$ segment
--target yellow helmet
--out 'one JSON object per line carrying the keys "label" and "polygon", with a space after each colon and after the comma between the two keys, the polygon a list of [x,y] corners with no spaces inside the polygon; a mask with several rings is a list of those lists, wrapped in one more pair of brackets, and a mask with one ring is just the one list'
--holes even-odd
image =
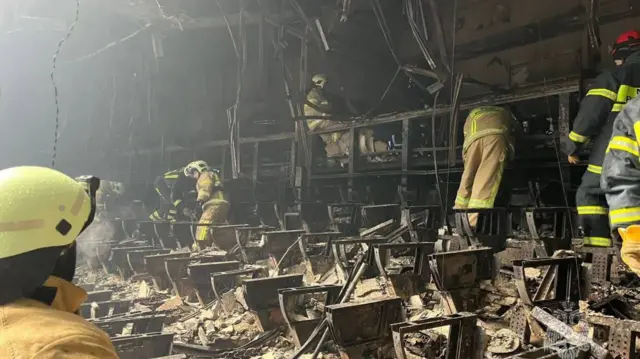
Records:
{"label": "yellow helmet", "polygon": [[0,259],[6,258],[44,248],[68,246],[73,243],[78,235],[91,222],[93,213],[91,199],[85,190],[85,186],[62,173],[52,169],[41,167],[15,167],[0,171],[0,191],[3,195],[3,199],[0,203]]}
{"label": "yellow helmet", "polygon": [[327,76],[323,74],[317,74],[312,77],[312,82],[317,86],[322,88],[328,81]]}
{"label": "yellow helmet", "polygon": [[202,160],[198,160],[190,163],[184,168],[184,174],[188,177],[196,172],[199,173],[210,170],[208,165],[207,162],[206,162]]}

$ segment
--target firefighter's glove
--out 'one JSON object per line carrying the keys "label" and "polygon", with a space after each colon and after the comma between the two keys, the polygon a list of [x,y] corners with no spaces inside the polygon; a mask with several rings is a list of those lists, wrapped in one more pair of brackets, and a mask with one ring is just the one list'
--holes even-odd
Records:
{"label": "firefighter's glove", "polygon": [[640,225],[634,225],[625,229],[621,228],[618,231],[622,238],[621,257],[623,261],[632,271],[638,275],[640,275]]}

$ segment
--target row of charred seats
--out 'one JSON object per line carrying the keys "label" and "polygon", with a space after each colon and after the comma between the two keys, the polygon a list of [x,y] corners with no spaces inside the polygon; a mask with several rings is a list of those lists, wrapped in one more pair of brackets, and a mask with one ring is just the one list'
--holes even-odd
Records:
{"label": "row of charred seats", "polygon": [[[227,254],[192,256],[190,252],[169,253],[176,247],[188,247],[189,241],[193,241],[194,223],[165,224],[138,222],[137,231],[130,231],[140,237],[117,242],[82,243],[91,246],[95,255],[88,258],[89,263],[110,273],[116,272],[124,278],[134,275],[149,274],[158,289],[172,288],[179,296],[189,296],[192,290],[203,305],[242,284],[247,305],[256,315],[264,330],[284,324],[274,318],[281,317],[292,331],[296,344],[303,343],[319,322],[318,318],[301,318],[288,310],[297,297],[319,292],[325,294],[324,314],[328,321],[334,341],[343,349],[377,341],[388,335],[390,327],[394,335],[426,326],[436,327],[445,322],[468,323],[476,316],[464,313],[476,306],[475,286],[479,280],[491,278],[494,248],[467,249],[469,245],[480,245],[508,235],[505,224],[516,211],[497,210],[483,211],[482,229],[470,233],[465,210],[456,214],[457,236],[437,235],[438,208],[426,206],[400,208],[396,205],[368,206],[342,205],[314,206],[316,210],[287,215],[281,228],[266,226],[254,227],[247,225],[211,226],[216,243]],[[314,276],[313,256],[334,263],[346,279],[354,270],[355,259],[353,247],[369,246],[366,260],[375,270],[367,275],[388,278],[390,298],[360,303],[334,303],[341,286],[320,286],[302,287],[304,274]],[[411,296],[424,291],[431,282],[453,308],[448,317],[426,322],[404,322],[402,302]],[[267,277],[268,271],[281,266],[260,266],[247,268],[242,266],[261,258],[281,259],[297,242],[299,251],[288,262],[280,264],[283,268],[298,262],[308,263],[311,273]],[[530,239],[542,239],[539,220],[552,218],[553,226],[566,226],[566,219],[558,221],[557,213],[571,213],[569,209],[545,210],[521,209],[530,227]],[[128,305],[121,301],[105,301],[94,296],[94,302],[83,308],[83,315],[97,319],[127,313]],[[413,262],[399,267],[390,264],[394,252],[402,254],[412,252]],[[349,238],[359,212],[361,223],[367,223],[373,229]],[[143,316],[138,327],[148,339],[150,331],[158,330],[157,326],[150,326]],[[131,324],[132,317],[107,320],[117,333],[122,323]],[[455,268],[445,265],[454,255],[464,260]],[[327,213],[327,225],[321,225],[322,219],[312,214]],[[127,340],[137,341],[137,329]],[[123,220],[119,225],[126,229],[130,224]],[[166,243],[177,243],[175,247],[166,248]],[[153,334],[159,340],[167,335]],[[311,228],[319,229],[326,232],[311,232]],[[278,310],[282,316],[273,315]],[[151,356],[136,354],[142,358]]]}

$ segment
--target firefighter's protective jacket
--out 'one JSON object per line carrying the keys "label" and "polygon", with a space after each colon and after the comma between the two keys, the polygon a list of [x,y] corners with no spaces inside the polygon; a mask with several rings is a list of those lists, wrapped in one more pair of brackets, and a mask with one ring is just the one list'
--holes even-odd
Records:
{"label": "firefighter's protective jacket", "polygon": [[628,56],[623,65],[610,72],[605,72],[598,76],[593,87],[581,102],[578,114],[574,121],[572,130],[569,135],[568,141],[565,139],[563,144],[568,155],[575,155],[590,139],[595,138],[587,170],[597,174],[602,173],[602,162],[610,138],[613,121],[628,101],[636,97],[640,88],[640,51]]}
{"label": "firefighter's protective jacket", "polygon": [[162,176],[158,176],[154,184],[156,190],[159,195],[166,200],[171,202],[178,212],[184,208],[184,198],[189,191],[193,189],[193,180],[187,177],[184,173],[184,169],[178,169],[167,172]]}
{"label": "firefighter's protective jacket", "polygon": [[612,136],[607,147],[602,168],[601,181],[601,187],[605,192],[610,209],[609,216],[612,229],[624,228],[630,225],[640,224],[640,154],[638,141],[640,140],[640,98],[635,98],[628,103],[616,118],[613,124]]}
{"label": "firefighter's protective jacket", "polygon": [[75,313],[87,296],[85,291],[69,282],[51,276],[44,286],[56,288],[56,294],[53,302],[49,305],[33,299],[22,299],[6,305],[0,306],[0,358],[13,359],[117,359],[118,357],[108,335]]}
{"label": "firefighter's protective jacket", "polygon": [[205,171],[200,176],[196,184],[197,196],[197,200],[205,204],[205,206],[208,204],[222,203],[222,202],[226,203],[227,201],[224,194],[222,182],[217,172],[211,171]]}
{"label": "firefighter's protective jacket", "polygon": [[513,119],[509,111],[501,107],[493,106],[482,106],[472,110],[466,119],[463,130],[464,134],[463,155],[472,143],[483,137],[491,135],[503,135],[507,140],[511,148],[511,153],[513,153],[514,135],[514,131],[517,131],[518,126]]}
{"label": "firefighter's protective jacket", "polygon": [[[304,106],[304,113],[306,117],[330,117],[329,111],[330,113],[332,107],[320,88],[312,88],[307,95],[306,102]],[[331,125],[332,121],[329,119],[311,119],[307,121],[308,126],[311,131],[323,129]],[[329,133],[321,134],[320,136],[326,144],[338,142],[342,134],[341,132],[336,132],[334,133]]]}

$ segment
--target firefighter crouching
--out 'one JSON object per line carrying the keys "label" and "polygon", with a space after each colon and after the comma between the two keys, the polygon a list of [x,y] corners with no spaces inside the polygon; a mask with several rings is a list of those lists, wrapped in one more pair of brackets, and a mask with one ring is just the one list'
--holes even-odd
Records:
{"label": "firefighter crouching", "polygon": [[595,86],[589,91],[581,102],[579,111],[574,121],[572,132],[563,143],[568,155],[568,161],[573,164],[579,163],[577,155],[583,145],[590,140],[594,140],[587,168],[576,194],[576,202],[580,223],[584,237],[584,244],[590,246],[608,247],[612,245],[608,217],[609,207],[604,193],[600,186],[603,162],[606,150],[612,135],[612,129],[614,120],[628,100],[635,98],[640,87],[640,33],[636,31],[631,31],[621,35],[612,47],[612,56],[617,66],[613,71],[604,72],[596,79]]}
{"label": "firefighter crouching", "polygon": [[[304,113],[306,117],[311,117],[307,122],[308,126],[311,131],[318,131],[329,127],[334,123],[331,119],[332,106],[323,92],[328,78],[322,74],[315,74],[312,79],[314,86],[308,93],[304,107]],[[320,135],[325,145],[325,150],[328,157],[343,157],[348,155],[350,150],[351,136],[349,131],[343,132],[324,133]],[[358,145],[361,153],[370,153],[387,151],[388,147],[385,142],[375,140],[373,129],[361,129],[358,133]]]}
{"label": "firefighter crouching", "polygon": [[[464,126],[464,136],[463,153],[464,169],[454,207],[458,209],[493,208],[494,204],[502,179],[505,164],[513,154],[513,132],[518,130],[519,124],[514,120],[509,111],[501,107],[493,106],[483,106],[472,110],[466,120]],[[478,213],[469,214],[470,225],[475,228],[477,224]]]}
{"label": "firefighter crouching", "polygon": [[[108,335],[76,314],[87,294],[84,290],[72,284],[76,263],[76,238],[92,222],[95,211],[95,204],[82,185],[66,175],[51,169],[39,167],[17,167],[0,171],[0,191],[5,198],[0,204],[0,316],[0,358],[52,358],[118,359]],[[98,180],[92,177],[92,197],[97,189]]]}
{"label": "firefighter crouching", "polygon": [[604,158],[601,180],[601,186],[605,193],[610,208],[609,217],[612,230],[618,232],[622,240],[621,258],[636,274],[640,275],[640,150],[638,145],[640,138],[640,98],[636,97],[628,103],[616,118],[613,124],[612,136],[607,148]]}
{"label": "firefighter crouching", "polygon": [[185,175],[185,169],[181,168],[167,172],[163,175],[157,177],[154,183],[154,187],[161,200],[160,207],[153,212],[149,217],[153,221],[162,221],[166,220],[171,222],[175,222],[178,215],[190,216],[191,212],[186,206],[184,200],[185,195],[192,188],[194,184],[193,180]]}
{"label": "firefighter crouching", "polygon": [[213,239],[209,230],[208,225],[215,224],[226,224],[230,206],[223,189],[222,182],[217,172],[210,169],[205,161],[195,161],[186,166],[184,172],[186,176],[196,179],[197,199],[197,211],[202,212],[196,233],[196,240],[194,244],[194,250],[205,249],[213,244]]}

